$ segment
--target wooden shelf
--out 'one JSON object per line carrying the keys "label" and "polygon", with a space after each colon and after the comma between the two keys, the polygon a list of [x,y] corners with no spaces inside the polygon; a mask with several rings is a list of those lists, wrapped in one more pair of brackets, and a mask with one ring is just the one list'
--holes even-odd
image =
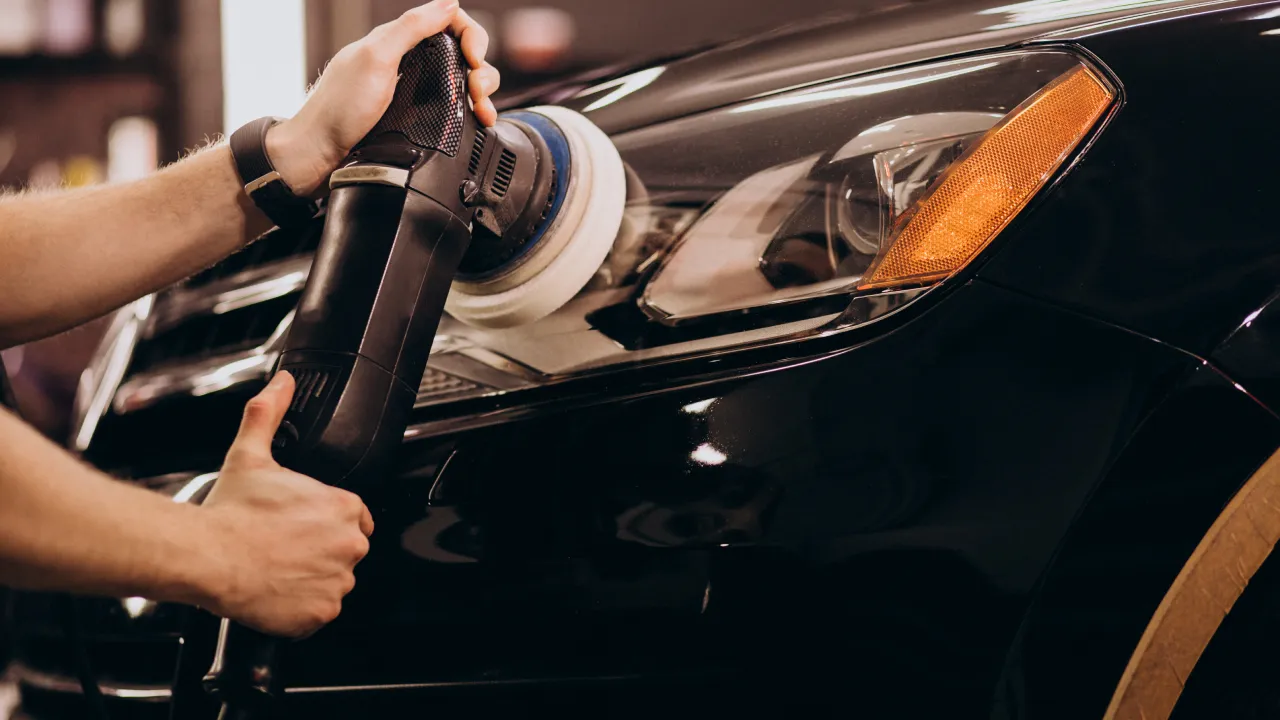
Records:
{"label": "wooden shelf", "polygon": [[161,76],[162,70],[154,58],[142,54],[121,58],[102,52],[94,52],[76,56],[56,56],[39,54],[22,56],[0,56],[0,80],[24,80],[43,81],[65,78],[77,78],[110,77],[124,75],[144,75],[154,77]]}

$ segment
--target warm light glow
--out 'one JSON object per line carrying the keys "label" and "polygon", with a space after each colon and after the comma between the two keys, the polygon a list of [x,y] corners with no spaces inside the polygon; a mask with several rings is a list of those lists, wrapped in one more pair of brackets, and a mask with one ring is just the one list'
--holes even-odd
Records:
{"label": "warm light glow", "polygon": [[724,463],[727,459],[726,455],[711,445],[704,443],[696,448],[691,454],[691,459],[700,464],[705,465],[719,465]]}
{"label": "warm light glow", "polygon": [[221,7],[224,104],[224,131],[229,133],[248,122],[266,115],[289,117],[296,113],[305,100],[307,77],[305,47],[305,0],[222,0]]}
{"label": "warm light glow", "polygon": [[1060,76],[1014,111],[979,140],[973,150],[946,174],[934,190],[921,202],[878,259],[860,289],[898,286],[939,280],[959,270],[983,249],[1018,213],[1067,158],[1113,101],[1115,94],[1084,66]]}
{"label": "warm light glow", "polygon": [[145,117],[126,117],[113,122],[108,133],[108,146],[107,179],[112,182],[125,182],[143,178],[155,171],[158,164],[158,129],[153,121]]}
{"label": "warm light glow", "polygon": [[514,69],[529,72],[544,72],[553,70],[564,62],[571,50],[576,28],[573,14],[559,8],[544,6],[524,6],[510,9],[504,15],[501,28],[501,40],[504,60]]}

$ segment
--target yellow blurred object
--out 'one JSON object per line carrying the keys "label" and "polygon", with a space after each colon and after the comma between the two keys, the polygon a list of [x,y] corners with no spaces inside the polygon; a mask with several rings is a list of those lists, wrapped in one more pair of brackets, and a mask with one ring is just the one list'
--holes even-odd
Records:
{"label": "yellow blurred object", "polygon": [[64,182],[68,188],[82,187],[97,184],[104,180],[104,170],[101,162],[89,156],[75,156],[67,160],[63,170]]}
{"label": "yellow blurred object", "polygon": [[945,278],[965,266],[1017,215],[1077,146],[1114,100],[1114,92],[1090,70],[1083,66],[1063,74],[1013,111],[978,141],[970,152],[945,174],[934,189],[905,221],[858,289],[870,289],[924,283]]}

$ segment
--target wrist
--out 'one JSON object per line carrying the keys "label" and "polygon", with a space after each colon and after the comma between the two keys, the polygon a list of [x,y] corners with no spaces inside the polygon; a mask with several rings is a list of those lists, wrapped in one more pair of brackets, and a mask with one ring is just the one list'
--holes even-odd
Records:
{"label": "wrist", "polygon": [[283,121],[269,129],[266,136],[266,150],[272,164],[290,190],[299,197],[308,197],[317,193],[341,160],[336,151],[326,150],[323,142],[318,141],[314,134],[301,129],[295,119]]}
{"label": "wrist", "polygon": [[238,579],[234,565],[229,559],[234,556],[225,545],[228,530],[222,527],[217,514],[208,509],[189,505],[174,505],[182,517],[183,534],[186,540],[170,577],[173,581],[168,598],[157,598],[197,606],[216,613],[226,604],[226,599],[233,594]]}

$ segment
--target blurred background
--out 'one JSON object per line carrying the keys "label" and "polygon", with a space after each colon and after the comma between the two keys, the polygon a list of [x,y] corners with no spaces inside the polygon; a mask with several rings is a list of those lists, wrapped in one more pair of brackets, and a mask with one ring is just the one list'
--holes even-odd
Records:
{"label": "blurred background", "polygon": [[[0,0],[0,192],[123,181],[143,176],[226,131],[261,115],[292,115],[328,59],[338,49],[416,4],[411,0]],[[785,3],[735,0],[650,0],[641,3],[565,0],[530,6],[514,0],[464,0],[463,6],[491,33],[490,59],[504,73],[503,97],[567,75],[679,53],[817,15],[877,5],[867,0],[789,0]],[[69,408],[78,378],[103,328],[100,320],[60,336],[2,353],[23,413],[44,432],[60,441],[66,432]]]}

